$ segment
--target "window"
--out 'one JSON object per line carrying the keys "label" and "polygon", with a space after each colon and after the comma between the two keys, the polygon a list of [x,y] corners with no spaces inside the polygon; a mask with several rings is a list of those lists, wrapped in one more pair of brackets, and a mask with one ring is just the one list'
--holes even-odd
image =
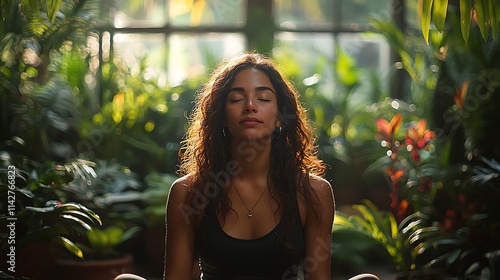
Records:
{"label": "window", "polygon": [[[155,71],[163,73],[168,81],[174,84],[206,72],[218,61],[253,49],[271,54],[279,58],[285,54],[297,60],[306,72],[313,74],[317,71],[318,59],[330,62],[335,59],[337,46],[353,57],[359,67],[372,69],[383,75],[388,72],[390,64],[390,48],[381,36],[367,33],[367,19],[373,14],[391,17],[392,1],[384,0],[200,0],[115,0],[110,17],[111,26],[105,28],[111,36],[103,36],[102,46],[107,45],[127,62],[133,73],[139,71],[140,59],[146,59],[146,65]],[[333,92],[334,85],[332,68],[326,65],[322,72],[324,92]]]}

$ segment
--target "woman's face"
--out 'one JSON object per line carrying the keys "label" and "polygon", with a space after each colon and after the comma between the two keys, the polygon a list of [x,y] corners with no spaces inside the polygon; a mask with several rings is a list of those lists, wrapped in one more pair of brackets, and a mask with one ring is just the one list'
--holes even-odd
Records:
{"label": "woman's face", "polygon": [[278,106],[276,92],[268,76],[263,72],[255,68],[248,68],[239,72],[236,76],[230,88],[225,104],[226,122],[229,132],[234,140],[250,141],[261,139],[268,139],[272,134],[275,129],[281,125],[278,116]]}

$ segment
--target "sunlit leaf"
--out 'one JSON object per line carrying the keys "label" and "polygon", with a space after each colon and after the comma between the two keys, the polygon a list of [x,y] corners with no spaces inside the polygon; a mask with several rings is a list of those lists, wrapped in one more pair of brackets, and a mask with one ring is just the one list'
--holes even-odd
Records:
{"label": "sunlit leaf", "polygon": [[471,19],[471,1],[467,0],[461,0],[460,3],[460,22],[462,35],[465,42],[468,42],[469,37],[470,33]]}
{"label": "sunlit leaf", "polygon": [[419,5],[421,16],[420,20],[421,22],[421,27],[422,33],[424,37],[425,42],[428,44],[429,33],[430,29],[431,15],[432,10],[433,0],[421,0],[419,1]]}
{"label": "sunlit leaf", "polygon": [[446,19],[448,4],[448,0],[439,0],[434,2],[433,13],[432,18],[433,16],[433,21],[438,31],[443,31],[444,29]]}
{"label": "sunlit leaf", "polygon": [[489,10],[488,12],[489,6],[487,2],[491,0],[475,0],[474,3],[474,9],[476,14],[477,20],[477,24],[479,28],[481,34],[484,40],[487,40],[488,34],[488,26]]}
{"label": "sunlit leaf", "polygon": [[65,237],[59,236],[57,240],[61,244],[70,252],[74,255],[82,259],[83,257],[83,251],[71,241]]}

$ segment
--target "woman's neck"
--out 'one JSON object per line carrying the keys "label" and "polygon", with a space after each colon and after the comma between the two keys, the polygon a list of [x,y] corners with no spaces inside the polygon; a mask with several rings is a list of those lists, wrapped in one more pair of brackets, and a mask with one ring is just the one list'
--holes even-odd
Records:
{"label": "woman's neck", "polygon": [[270,167],[270,162],[271,146],[270,142],[264,143],[256,141],[251,142],[247,141],[245,142],[239,142],[237,143],[233,142],[231,147],[232,155],[233,160],[235,160],[241,168],[239,174],[235,176],[245,180],[254,178],[252,179],[262,178],[263,175],[267,178]]}

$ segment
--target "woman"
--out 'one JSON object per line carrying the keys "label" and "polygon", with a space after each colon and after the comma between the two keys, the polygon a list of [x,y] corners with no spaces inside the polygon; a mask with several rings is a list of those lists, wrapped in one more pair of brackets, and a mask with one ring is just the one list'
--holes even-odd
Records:
{"label": "woman", "polygon": [[306,118],[306,112],[299,102],[297,92],[268,58],[258,54],[246,54],[220,65],[213,73],[208,83],[200,90],[190,120],[190,124],[181,151],[180,178],[172,184],[167,204],[166,217],[167,228],[164,278],[168,280],[197,279],[294,279],[303,274],[306,279],[330,279],[330,254],[331,234],[335,205],[331,186],[322,176],[326,166],[317,158],[312,128]]}

